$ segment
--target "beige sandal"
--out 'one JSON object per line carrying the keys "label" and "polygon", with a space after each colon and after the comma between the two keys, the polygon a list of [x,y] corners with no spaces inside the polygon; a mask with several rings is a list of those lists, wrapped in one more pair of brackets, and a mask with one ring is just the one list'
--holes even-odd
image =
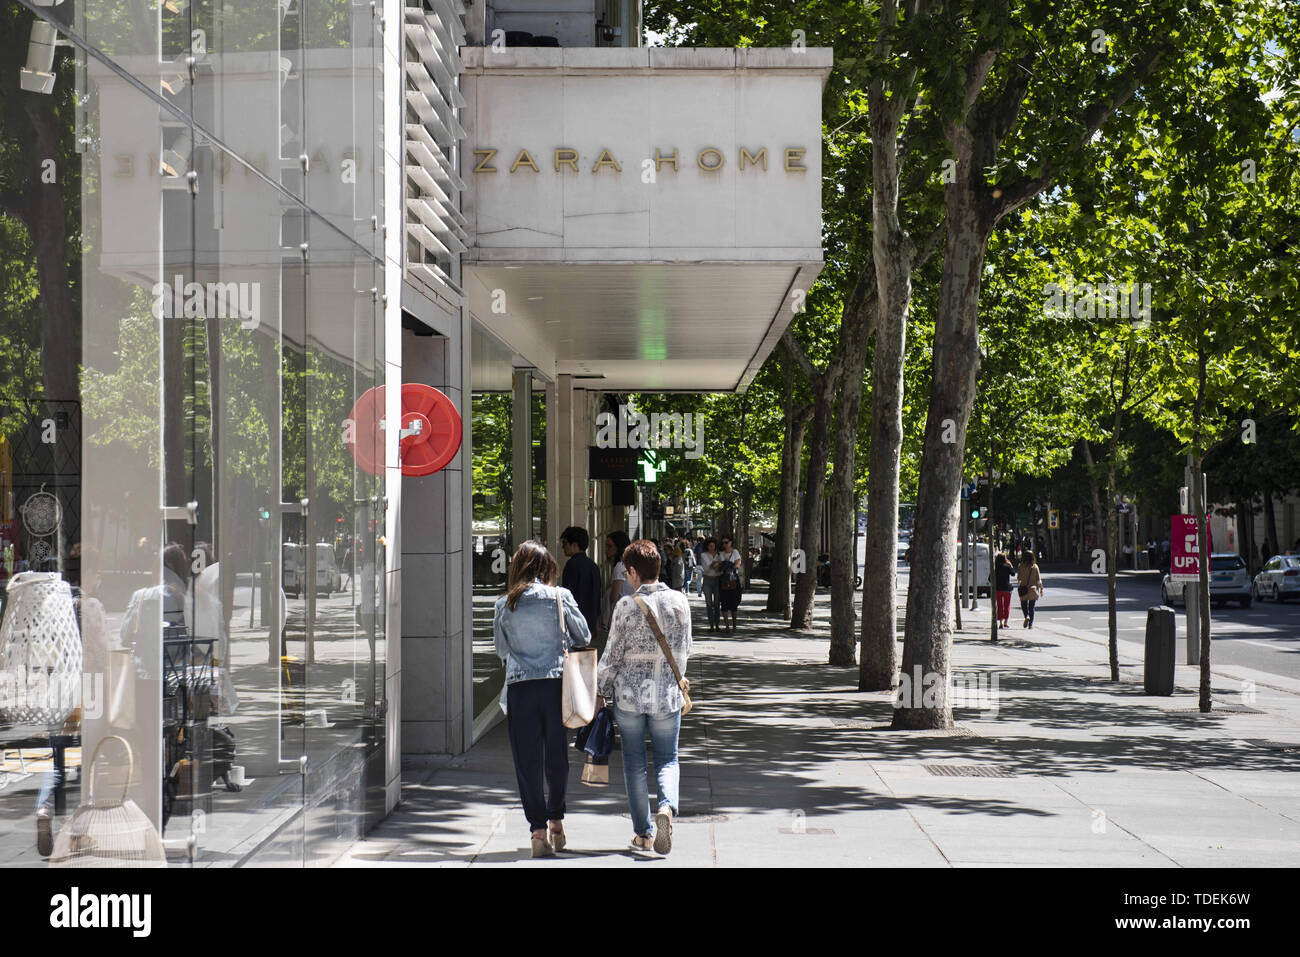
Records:
{"label": "beige sandal", "polygon": [[558,830],[551,828],[549,832],[549,838],[555,852],[563,851],[567,843],[567,837],[562,827]]}
{"label": "beige sandal", "polygon": [[640,836],[635,836],[631,842],[631,846],[635,849],[648,851],[653,849],[652,838]]}
{"label": "beige sandal", "polygon": [[531,841],[531,847],[532,857],[536,858],[554,856],[555,851],[548,839],[544,837],[539,838],[534,831]]}

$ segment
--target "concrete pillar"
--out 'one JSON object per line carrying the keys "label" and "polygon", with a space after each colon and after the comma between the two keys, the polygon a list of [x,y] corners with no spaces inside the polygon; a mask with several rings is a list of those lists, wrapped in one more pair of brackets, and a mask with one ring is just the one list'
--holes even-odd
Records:
{"label": "concrete pillar", "polygon": [[[591,519],[587,489],[589,462],[589,447],[593,442],[588,414],[588,394],[586,390],[575,389],[572,394],[571,409],[572,435],[572,474],[570,483],[572,524],[581,525],[591,531]],[[592,557],[599,560],[601,552],[596,552]]]}
{"label": "concrete pillar", "polygon": [[512,506],[511,510],[513,537],[509,547],[512,553],[523,542],[532,537],[532,448],[531,444],[532,422],[531,410],[532,394],[532,373],[530,369],[515,370],[513,377],[512,432]]}

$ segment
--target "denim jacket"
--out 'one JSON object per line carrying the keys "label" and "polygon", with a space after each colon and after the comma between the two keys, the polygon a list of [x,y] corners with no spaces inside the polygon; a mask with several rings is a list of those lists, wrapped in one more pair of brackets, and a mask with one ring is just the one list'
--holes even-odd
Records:
{"label": "denim jacket", "polygon": [[[567,589],[534,582],[520,596],[516,609],[512,611],[507,606],[507,596],[502,596],[495,602],[493,626],[495,650],[506,664],[506,685],[521,681],[561,677],[565,648],[586,647],[590,642],[590,633],[586,622],[573,596]],[[568,635],[566,643],[561,633],[556,600],[557,593],[561,598]]]}

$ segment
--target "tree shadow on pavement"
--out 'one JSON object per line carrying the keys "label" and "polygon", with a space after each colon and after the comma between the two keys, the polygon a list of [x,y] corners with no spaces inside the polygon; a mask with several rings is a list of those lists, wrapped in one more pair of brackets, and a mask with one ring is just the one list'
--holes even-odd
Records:
{"label": "tree shadow on pavement", "polygon": [[[1254,746],[1231,733],[1232,715],[1196,713],[1196,696],[1187,689],[1164,701],[1145,696],[1138,682],[1105,682],[1105,662],[1097,661],[1094,676],[1067,668],[1049,654],[1043,664],[1025,664],[1025,654],[1060,647],[1022,635],[993,644],[984,639],[958,637],[955,642],[1013,654],[961,672],[998,676],[996,710],[956,706],[956,732],[887,731],[894,712],[891,692],[858,693],[857,669],[824,665],[825,634],[793,632],[757,610],[764,597],[752,594],[754,608],[742,606],[739,631],[716,636],[698,631],[704,604],[692,597],[696,620],[695,647],[688,668],[696,708],[683,719],[680,746],[682,823],[753,819],[797,813],[810,817],[862,811],[938,810],[956,815],[1043,818],[1062,813],[1043,807],[1043,781],[1073,775],[1138,770],[1169,772],[1216,770],[1273,771],[1297,767],[1297,755]],[[527,830],[520,807],[504,723],[487,734],[469,752],[433,769],[407,771],[402,804],[359,845],[354,860],[462,864],[526,860]],[[583,856],[640,856],[610,841],[614,819],[627,815],[621,751],[610,757],[610,787],[592,788],[577,783],[582,754],[570,750],[569,815],[600,815],[599,839],[616,845],[608,850],[583,850]],[[1011,777],[932,777],[921,764],[974,766],[1003,772]],[[1216,687],[1216,695],[1230,695],[1236,688]],[[521,849],[502,850],[502,839]]]}

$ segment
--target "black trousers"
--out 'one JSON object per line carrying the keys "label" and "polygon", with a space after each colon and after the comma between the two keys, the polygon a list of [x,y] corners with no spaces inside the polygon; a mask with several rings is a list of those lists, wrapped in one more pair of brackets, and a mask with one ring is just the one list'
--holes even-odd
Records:
{"label": "black trousers", "polygon": [[562,820],[565,815],[565,799],[568,777],[568,737],[562,721],[562,678],[516,682],[507,687],[507,717],[508,733],[521,801],[531,830],[545,830],[548,820]]}

